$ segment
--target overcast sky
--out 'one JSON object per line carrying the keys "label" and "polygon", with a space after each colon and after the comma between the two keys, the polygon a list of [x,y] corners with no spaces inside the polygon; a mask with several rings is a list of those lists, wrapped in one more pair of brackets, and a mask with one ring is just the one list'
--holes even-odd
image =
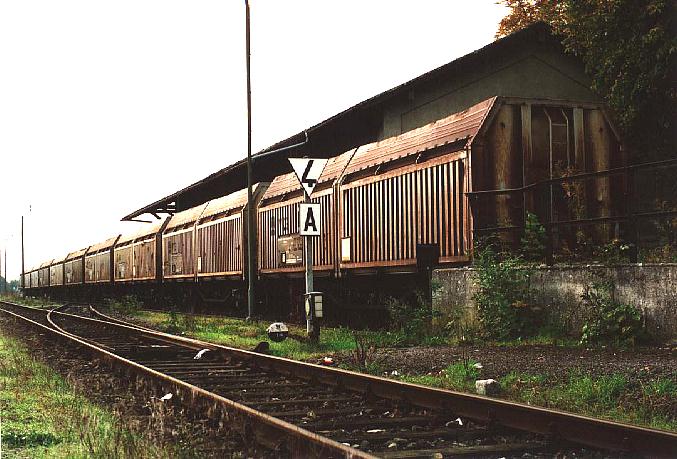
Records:
{"label": "overcast sky", "polygon": [[[117,234],[136,230],[139,224],[119,221],[121,217],[246,156],[246,130],[244,1],[167,1],[22,0],[0,2],[0,250],[8,249],[8,278],[17,278],[21,270],[20,247],[20,217],[25,214],[26,269]],[[490,43],[506,10],[491,0],[342,1],[251,0],[252,47],[253,148],[257,151],[372,96]]]}

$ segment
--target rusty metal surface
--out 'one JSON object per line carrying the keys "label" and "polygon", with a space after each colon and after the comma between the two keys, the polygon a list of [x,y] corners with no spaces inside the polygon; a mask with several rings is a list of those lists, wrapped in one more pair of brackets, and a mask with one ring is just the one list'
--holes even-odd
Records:
{"label": "rusty metal surface", "polygon": [[197,228],[198,260],[197,258],[198,275],[243,275],[246,246],[243,231],[243,213],[239,212],[226,218],[222,218]]}
{"label": "rusty metal surface", "polygon": [[117,246],[114,250],[114,281],[125,281],[133,279],[133,248],[130,241],[128,244],[121,247]]}
{"label": "rusty metal surface", "polygon": [[417,244],[433,244],[439,247],[440,262],[455,262],[468,260],[467,217],[464,202],[466,158],[465,151],[437,157],[431,160],[396,168],[382,175],[374,175],[352,182],[344,182],[341,186],[341,237],[344,250],[350,254],[342,253],[341,268],[349,268],[394,265],[415,265],[417,257]]}
{"label": "rusty metal surface", "polygon": [[164,220],[162,220],[149,224],[144,224],[139,230],[121,235],[116,245],[121,245],[147,237],[156,234],[160,229],[164,223]]}
{"label": "rusty metal surface", "polygon": [[[208,202],[206,207],[202,213],[201,220],[206,220],[212,217],[231,211],[240,211],[246,207],[247,203],[247,189],[245,188],[220,198],[214,199]],[[257,183],[252,186],[254,197],[260,195],[267,186],[266,184]]]}
{"label": "rusty metal surface", "polygon": [[[303,197],[299,196],[294,199],[286,200],[278,203],[260,207],[258,213],[258,256],[259,268],[263,274],[303,270],[303,264],[302,259],[290,264],[287,258],[283,261],[279,242],[281,238],[285,238],[299,234],[299,204],[303,201]],[[330,270],[334,268],[336,262],[335,227],[335,201],[333,187],[313,193],[312,202],[321,204],[321,237],[312,239],[313,257],[314,270]]]}
{"label": "rusty metal surface", "polygon": [[120,235],[116,235],[101,242],[93,245],[87,250],[87,254],[93,254],[103,250],[107,250],[114,246],[117,241],[120,237]]}
{"label": "rusty metal surface", "polygon": [[461,112],[454,114],[422,127],[382,141],[370,144],[360,148],[345,169],[345,175],[349,175],[361,170],[377,166],[434,148],[461,141],[465,143],[462,148],[471,142],[480,129],[486,116],[492,108],[496,100],[495,96],[479,103]]}
{"label": "rusty metal surface", "polygon": [[172,217],[165,230],[165,234],[172,232],[175,229],[179,229],[188,225],[193,224],[199,220],[203,212],[206,208],[209,203],[208,201],[207,203],[199,205],[176,214]]}
{"label": "rusty metal surface", "polygon": [[52,264],[49,269],[50,277],[50,286],[60,286],[64,284],[64,262],[57,262],[59,263]]}
{"label": "rusty metal surface", "polygon": [[[344,153],[329,159],[316,185],[316,190],[320,191],[333,184],[342,174],[355,152],[355,148]],[[263,202],[269,202],[275,198],[291,194],[300,194],[302,190],[296,174],[294,172],[276,177],[270,185],[263,197]]]}
{"label": "rusty metal surface", "polygon": [[133,276],[134,280],[151,280],[156,278],[156,254],[157,247],[155,236],[150,237],[134,243],[133,246]]}
{"label": "rusty metal surface", "polygon": [[88,247],[72,252],[70,252],[66,257],[64,261],[67,261],[82,257],[88,251],[89,247]]}

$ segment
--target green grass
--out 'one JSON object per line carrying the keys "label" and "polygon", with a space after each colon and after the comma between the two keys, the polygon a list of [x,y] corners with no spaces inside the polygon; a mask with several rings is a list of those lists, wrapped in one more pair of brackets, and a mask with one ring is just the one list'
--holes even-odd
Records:
{"label": "green grass", "polygon": [[623,422],[642,425],[666,430],[677,431],[677,414],[673,409],[674,401],[677,397],[677,384],[674,379],[657,378],[644,385],[630,384],[625,375],[617,373],[595,377],[572,371],[566,381],[556,384],[548,383],[547,375],[535,375],[520,373],[512,373],[500,379],[505,397],[525,403]]}
{"label": "green grass", "polygon": [[[169,333],[180,334],[215,343],[238,348],[253,349],[260,341],[268,341],[266,330],[270,323],[262,321],[246,322],[240,319],[213,316],[193,316],[189,314],[142,311],[136,311],[134,317],[155,328]],[[270,343],[271,354],[299,360],[310,360],[340,352],[352,351],[355,347],[353,332],[346,327],[323,327],[321,333],[320,344],[314,345],[304,340],[288,339],[280,343]],[[381,331],[366,331],[369,341],[379,348],[397,346],[401,345],[401,337],[396,333]],[[305,327],[289,324],[291,334],[301,337],[306,337]]]}
{"label": "green grass", "polygon": [[26,457],[41,458],[167,457],[171,455],[121,426],[112,414],[94,405],[82,396],[76,394],[61,377],[48,367],[32,358],[24,347],[16,340],[0,334],[0,418],[2,425],[2,445],[3,457],[12,458]]}
{"label": "green grass", "polygon": [[400,380],[411,383],[457,391],[474,391],[475,385],[475,381],[479,376],[479,370],[473,366],[477,363],[471,360],[465,363],[461,362],[450,365],[436,375],[403,375],[399,377]]}
{"label": "green grass", "polygon": [[0,295],[0,300],[11,302],[33,307],[40,308],[47,308],[52,307],[57,304],[48,299],[42,298],[38,298],[24,297],[17,295]]}

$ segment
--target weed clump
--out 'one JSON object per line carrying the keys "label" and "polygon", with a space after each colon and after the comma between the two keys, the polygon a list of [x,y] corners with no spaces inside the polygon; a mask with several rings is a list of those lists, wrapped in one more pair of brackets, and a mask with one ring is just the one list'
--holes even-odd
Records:
{"label": "weed clump", "polygon": [[608,279],[603,279],[585,288],[582,298],[586,316],[581,335],[581,344],[598,344],[633,345],[645,337],[641,311],[633,305],[622,303],[616,300],[613,295],[614,286],[612,281]]}
{"label": "weed clump", "polygon": [[500,340],[505,340],[532,335],[535,331],[534,320],[536,313],[535,309],[531,304],[531,297],[529,287],[529,281],[533,271],[531,267],[523,262],[521,257],[508,254],[498,254],[490,243],[477,249],[475,261],[476,275],[478,290],[473,297],[478,309],[478,320],[483,334],[487,337]]}

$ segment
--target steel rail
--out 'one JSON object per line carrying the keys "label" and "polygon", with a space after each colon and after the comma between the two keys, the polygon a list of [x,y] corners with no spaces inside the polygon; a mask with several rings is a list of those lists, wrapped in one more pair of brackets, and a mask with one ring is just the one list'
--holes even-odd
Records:
{"label": "steel rail", "polygon": [[[135,330],[177,343],[219,350],[225,355],[240,361],[252,364],[259,368],[312,381],[318,384],[323,384],[380,398],[407,402],[417,406],[439,410],[449,410],[456,414],[477,421],[543,435],[551,439],[583,445],[610,451],[637,454],[647,457],[673,457],[677,447],[677,434],[670,432],[640,427],[495,399],[422,386],[334,368],[329,368],[228,347],[140,328],[118,319],[116,323],[81,317],[81,320],[99,322],[129,330]],[[348,448],[351,454],[366,454],[358,450]],[[244,408],[247,406],[228,401]],[[162,373],[153,372],[158,375],[168,377]],[[171,377],[172,381],[182,382]],[[100,316],[108,317],[97,311]],[[192,389],[201,389],[188,385]]]}
{"label": "steel rail", "polygon": [[[331,440],[287,422],[270,416],[246,406],[178,379],[144,366],[106,350],[76,336],[44,325],[14,312],[2,308],[0,310],[52,334],[55,338],[65,340],[87,350],[101,359],[139,375],[161,382],[164,388],[169,387],[172,392],[178,396],[193,401],[200,400],[223,407],[226,413],[245,419],[247,428],[254,434],[258,443],[275,450],[287,451],[293,457],[335,457],[371,459],[377,457]],[[96,320],[50,310],[48,314],[55,313],[87,320]],[[173,335],[162,334],[169,338]],[[22,306],[9,303],[13,306]],[[118,324],[109,325],[122,326]]]}
{"label": "steel rail", "polygon": [[[431,408],[448,408],[461,415],[479,421],[488,422],[530,432],[537,433],[588,446],[608,450],[631,453],[641,452],[650,457],[673,457],[677,449],[677,434],[670,432],[636,426],[527,405],[402,382],[344,370],[319,366],[271,356],[265,356],[247,351],[214,344],[215,347],[237,355],[244,360],[262,359],[268,361],[272,368],[279,372],[312,379],[328,384],[391,399],[408,401],[416,405]],[[91,307],[94,314],[106,320],[112,319],[125,326],[137,327],[132,323],[113,318]]]}

